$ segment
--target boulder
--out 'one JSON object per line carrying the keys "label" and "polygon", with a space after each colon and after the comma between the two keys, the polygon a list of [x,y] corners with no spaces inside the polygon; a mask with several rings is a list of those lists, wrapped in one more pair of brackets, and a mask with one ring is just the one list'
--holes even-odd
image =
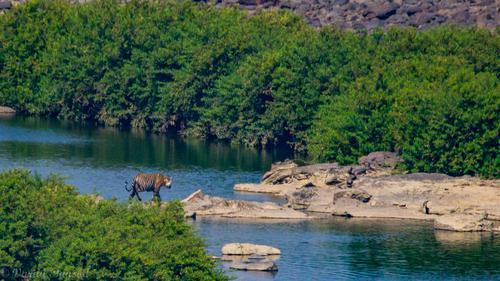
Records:
{"label": "boulder", "polygon": [[278,249],[270,246],[247,243],[230,243],[224,245],[221,250],[223,255],[258,255],[262,256],[273,255],[280,255],[281,251]]}
{"label": "boulder", "polygon": [[349,190],[345,190],[337,192],[334,194],[335,200],[337,200],[341,198],[348,198],[357,200],[364,203],[368,203],[372,197],[373,196],[363,190],[353,189]]}
{"label": "boulder", "polygon": [[278,271],[278,267],[277,266],[274,262],[270,261],[265,261],[263,262],[246,262],[234,263],[230,265],[230,269],[248,271]]}
{"label": "boulder", "polygon": [[16,113],[15,109],[14,109],[10,107],[4,106],[0,106],[0,114],[14,114]]}
{"label": "boulder", "polygon": [[[282,183],[287,176],[289,176],[287,172],[292,170],[298,166],[297,164],[290,160],[285,160],[285,161],[273,163],[270,170],[264,174],[260,182],[274,184],[278,183]],[[281,172],[286,171],[283,173]]]}
{"label": "boulder", "polygon": [[273,164],[270,171],[266,172],[262,178],[261,183],[266,184],[289,184],[291,183],[312,181],[316,185],[323,184],[324,180],[329,171],[340,168],[337,163],[327,163],[299,166],[295,162],[289,161],[280,162]]}
{"label": "boulder", "polygon": [[396,14],[396,12],[399,7],[399,5],[393,2],[392,3],[387,1],[386,3],[374,5],[367,9],[364,13],[365,17],[369,18],[370,19],[374,17],[375,17],[381,20],[384,20],[395,14]]}
{"label": "boulder", "polygon": [[365,156],[361,157],[358,161],[360,165],[364,166],[368,169],[374,170],[387,168],[392,169],[399,163],[403,161],[400,157],[398,157],[396,153],[390,152],[378,151],[380,152],[373,152]]}

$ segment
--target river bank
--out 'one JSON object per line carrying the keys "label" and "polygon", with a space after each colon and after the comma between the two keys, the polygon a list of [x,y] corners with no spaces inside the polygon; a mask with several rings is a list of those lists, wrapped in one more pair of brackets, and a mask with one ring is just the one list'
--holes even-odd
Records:
{"label": "river bank", "polygon": [[342,166],[335,163],[300,166],[291,161],[280,162],[273,165],[270,171],[264,174],[260,184],[236,184],[233,190],[241,192],[252,192],[276,195],[286,199],[286,204],[262,203],[240,200],[227,200],[223,198],[204,195],[200,190],[183,200],[187,216],[219,216],[231,218],[296,219],[302,220],[320,218],[328,215],[349,217],[433,220],[435,229],[458,231],[485,231],[500,232],[500,182],[496,180],[486,180],[475,177],[452,177],[442,174],[419,173],[409,174],[402,174],[394,168],[400,160],[395,154],[386,152],[376,152],[359,159],[359,165],[351,166]]}

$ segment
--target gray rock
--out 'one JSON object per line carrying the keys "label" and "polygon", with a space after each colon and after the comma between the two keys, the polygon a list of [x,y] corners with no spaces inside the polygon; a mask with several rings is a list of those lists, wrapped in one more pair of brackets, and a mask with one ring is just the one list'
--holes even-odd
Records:
{"label": "gray rock", "polygon": [[384,20],[395,14],[397,9],[400,8],[398,7],[400,6],[393,2],[394,3],[387,3],[379,6],[375,9],[374,10],[375,16],[379,19]]}
{"label": "gray rock", "polygon": [[340,191],[335,193],[335,200],[339,200],[341,198],[348,198],[357,200],[362,202],[365,203],[369,202],[372,197],[373,196],[363,190],[351,189],[353,190],[344,191]]}
{"label": "gray rock", "polygon": [[287,195],[286,198],[291,207],[296,210],[303,210],[307,209],[310,205],[313,198],[317,196],[317,192],[313,189],[307,188],[302,188],[301,190],[294,192],[290,195]]}
{"label": "gray rock", "polygon": [[417,14],[413,17],[412,17],[409,24],[417,27],[419,27],[423,25],[432,21],[436,14],[427,12],[423,12],[418,14]]}
{"label": "gray rock", "polygon": [[419,13],[423,11],[422,7],[421,7],[417,5],[405,5],[401,7],[400,12],[401,13],[405,13],[410,16],[415,15],[413,14]]}
{"label": "gray rock", "polygon": [[359,164],[368,168],[369,169],[393,168],[399,163],[403,161],[397,154],[393,152],[388,152],[380,151],[378,152],[373,152],[364,157],[359,158]]}

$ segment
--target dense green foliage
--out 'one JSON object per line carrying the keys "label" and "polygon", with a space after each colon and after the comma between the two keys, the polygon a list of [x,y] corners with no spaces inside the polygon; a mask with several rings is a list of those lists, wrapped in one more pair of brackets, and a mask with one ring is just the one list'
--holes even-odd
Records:
{"label": "dense green foliage", "polygon": [[500,169],[499,146],[499,109],[500,41],[498,32],[472,28],[442,27],[426,31],[410,29],[394,29],[367,34],[347,32],[328,27],[317,31],[289,12],[279,11],[262,12],[250,17],[241,11],[185,1],[136,2],[118,5],[113,1],[102,0],[83,5],[72,5],[59,1],[31,1],[0,18],[0,103],[11,105],[25,113],[47,115],[77,120],[90,120],[105,124],[144,127],[163,132],[170,129],[186,134],[223,139],[255,145],[289,144],[299,151],[307,150],[316,160],[334,160],[344,163],[354,162],[360,155],[377,150],[398,151],[406,161],[407,169],[414,171],[438,171],[453,174],[479,174],[498,178]]}
{"label": "dense green foliage", "polygon": [[78,195],[71,186],[66,185],[58,178],[53,176],[46,179],[30,175],[27,171],[14,170],[0,174],[0,273],[0,277],[9,280],[21,280],[23,276],[31,280],[227,280],[217,268],[213,260],[206,255],[203,243],[184,221],[182,208],[178,202],[168,203],[165,209],[154,207],[145,207],[137,203],[131,205],[120,204],[115,201],[102,201],[98,203],[91,197]]}

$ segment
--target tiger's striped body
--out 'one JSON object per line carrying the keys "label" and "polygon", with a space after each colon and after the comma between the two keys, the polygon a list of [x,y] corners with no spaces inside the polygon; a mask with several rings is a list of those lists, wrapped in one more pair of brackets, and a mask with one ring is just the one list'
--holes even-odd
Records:
{"label": "tiger's striped body", "polygon": [[138,173],[134,178],[132,184],[132,188],[126,190],[131,192],[130,197],[132,200],[135,195],[141,202],[142,200],[139,194],[141,192],[153,192],[153,200],[156,196],[161,202],[161,199],[159,193],[162,186],[170,189],[172,182],[171,178],[158,173],[152,174]]}

